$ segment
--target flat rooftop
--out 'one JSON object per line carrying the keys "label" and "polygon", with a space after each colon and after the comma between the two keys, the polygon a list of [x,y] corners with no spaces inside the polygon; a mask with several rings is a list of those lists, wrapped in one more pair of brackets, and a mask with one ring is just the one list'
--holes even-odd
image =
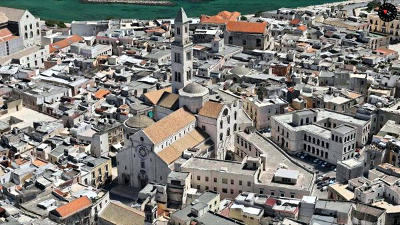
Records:
{"label": "flat rooftop", "polygon": [[2,120],[6,120],[10,117],[14,117],[22,121],[18,123],[11,125],[11,129],[15,127],[19,128],[20,129],[28,127],[33,127],[33,122],[45,121],[49,122],[52,121],[56,121],[57,119],[44,114],[24,107],[17,111],[0,116],[0,121]]}
{"label": "flat rooftop", "polygon": [[188,169],[194,169],[208,171],[217,171],[224,172],[232,174],[237,174],[250,176],[254,176],[256,172],[257,171],[251,170],[247,170],[243,169],[243,167],[242,163],[230,161],[226,161],[213,159],[201,158],[191,158],[181,167]]}
{"label": "flat rooftop", "polygon": [[[261,183],[270,185],[278,187],[293,188],[307,190],[311,190],[313,183],[314,174],[308,171],[304,168],[296,164],[287,157],[272,144],[257,133],[253,133],[247,134],[244,132],[239,132],[239,135],[245,139],[262,152],[262,153],[267,155],[266,167],[266,171],[262,172],[259,179]],[[288,184],[276,183],[272,182],[274,176],[277,170],[282,167],[283,165],[287,170],[291,170],[298,171],[297,183],[293,185]]]}

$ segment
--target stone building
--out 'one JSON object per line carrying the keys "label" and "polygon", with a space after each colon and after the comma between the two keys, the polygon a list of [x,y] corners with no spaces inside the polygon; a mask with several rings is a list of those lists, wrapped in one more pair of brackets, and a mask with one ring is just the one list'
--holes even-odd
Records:
{"label": "stone building", "polygon": [[49,218],[54,221],[61,224],[89,224],[92,222],[93,218],[91,218],[91,211],[92,203],[90,199],[88,197],[84,196],[74,200],[53,210],[49,212]]}
{"label": "stone building", "polygon": [[23,43],[25,48],[34,46],[35,45],[40,45],[41,36],[39,19],[34,16],[27,10],[17,9],[4,7],[0,7],[0,12],[4,13],[8,18],[8,29],[15,35],[19,36],[23,38]]}
{"label": "stone building", "polygon": [[204,144],[209,137],[196,127],[196,117],[192,114],[181,107],[180,109],[172,113],[155,123],[129,137],[129,141],[125,145],[124,150],[118,153],[117,157],[118,167],[118,181],[122,184],[127,184],[134,187],[141,188],[145,186],[148,182],[154,182],[162,184],[167,184],[168,176],[173,169],[175,161],[180,158],[185,151],[195,148],[203,149],[208,152],[209,148]]}
{"label": "stone building", "polygon": [[272,140],[283,148],[291,153],[296,152],[305,152],[329,162],[336,164],[336,162],[354,157],[356,148],[364,146],[368,141],[371,125],[370,121],[361,120],[348,115],[320,109],[312,110],[300,110],[289,114],[279,115],[272,117],[271,130]]}
{"label": "stone building", "polygon": [[0,57],[7,56],[15,53],[23,49],[23,40],[21,37],[13,35],[8,28],[4,28],[0,30]]}
{"label": "stone building", "polygon": [[226,27],[224,34],[224,40],[225,44],[230,44],[234,45],[241,46],[245,49],[249,50],[258,49],[262,50],[273,49],[274,44],[273,38],[270,34],[268,30],[268,26],[267,22],[257,23],[253,22],[235,21],[228,21]]}
{"label": "stone building", "polygon": [[197,123],[199,128],[200,128],[210,135],[211,140],[214,142],[215,150],[215,158],[224,160],[227,155],[227,151],[233,149],[234,136],[234,132],[238,131],[238,123],[239,103],[235,102],[231,104],[225,104],[217,102],[212,101],[204,102],[204,106],[199,110],[197,117],[198,122]]}

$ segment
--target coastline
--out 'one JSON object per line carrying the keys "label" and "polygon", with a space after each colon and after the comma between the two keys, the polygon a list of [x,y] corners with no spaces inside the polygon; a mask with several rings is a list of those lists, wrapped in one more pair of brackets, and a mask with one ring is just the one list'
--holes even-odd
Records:
{"label": "coastline", "polygon": [[[44,20],[53,20],[66,22],[70,22],[74,20],[86,21],[101,20],[112,18],[133,18],[146,20],[151,19],[173,18],[176,11],[182,6],[191,18],[196,18],[203,14],[210,15],[214,15],[221,11],[239,11],[244,15],[257,13],[263,11],[275,10],[281,8],[301,8],[338,2],[338,0],[298,0],[294,2],[291,0],[282,0],[278,2],[274,0],[249,0],[245,2],[240,0],[220,0],[202,1],[180,0],[159,0],[162,1],[169,1],[174,3],[174,5],[162,5],[158,4],[152,5],[148,3],[141,4],[115,3],[122,0],[90,0],[84,3],[85,0],[41,0],[39,4],[30,0],[0,0],[0,6],[23,9],[26,9],[38,17]],[[351,1],[347,1],[339,0],[339,4],[344,4]],[[130,0],[133,1],[159,1],[157,0]],[[114,1],[113,3],[109,2],[105,2],[101,3],[100,1]],[[360,2],[360,0],[355,1]]]}
{"label": "coastline", "polygon": [[142,5],[155,6],[172,6],[176,5],[174,2],[166,0],[81,0],[81,2],[91,4],[93,3],[98,4],[96,3],[109,4],[115,3],[124,4]]}

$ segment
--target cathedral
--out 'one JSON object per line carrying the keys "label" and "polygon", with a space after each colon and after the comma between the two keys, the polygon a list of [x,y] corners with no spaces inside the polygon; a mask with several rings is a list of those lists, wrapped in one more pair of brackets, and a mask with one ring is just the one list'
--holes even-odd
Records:
{"label": "cathedral", "polygon": [[156,122],[137,132],[130,135],[122,151],[117,154],[118,170],[118,182],[136,188],[142,188],[150,182],[166,184],[169,173],[179,167],[186,160],[194,156],[219,159],[223,160],[227,158],[227,151],[233,150],[234,132],[239,130],[241,126],[238,117],[241,109],[239,98],[232,98],[231,102],[222,101],[220,96],[215,97],[215,93],[211,93],[209,89],[193,81],[193,45],[190,39],[189,30],[189,21],[184,10],[182,8],[175,19],[174,29],[175,37],[171,45],[171,79],[172,93],[165,92],[154,107]]}

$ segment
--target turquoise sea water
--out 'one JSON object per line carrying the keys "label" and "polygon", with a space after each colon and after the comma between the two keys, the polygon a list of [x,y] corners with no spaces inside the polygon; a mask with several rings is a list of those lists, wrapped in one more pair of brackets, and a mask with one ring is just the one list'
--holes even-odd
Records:
{"label": "turquoise sea water", "polygon": [[173,0],[177,6],[149,6],[121,4],[101,4],[83,3],[79,0],[0,0],[0,6],[29,9],[33,14],[43,19],[49,19],[60,20],[68,22],[74,20],[94,20],[105,19],[110,17],[117,18],[134,18],[143,19],[166,18],[170,18],[175,16],[179,7],[183,7],[189,16],[198,16],[202,14],[214,15],[216,13],[223,10],[234,11],[238,11],[244,14],[252,13],[286,7],[295,7],[320,4],[331,2],[335,2],[335,0],[212,0],[197,2],[189,0]]}

